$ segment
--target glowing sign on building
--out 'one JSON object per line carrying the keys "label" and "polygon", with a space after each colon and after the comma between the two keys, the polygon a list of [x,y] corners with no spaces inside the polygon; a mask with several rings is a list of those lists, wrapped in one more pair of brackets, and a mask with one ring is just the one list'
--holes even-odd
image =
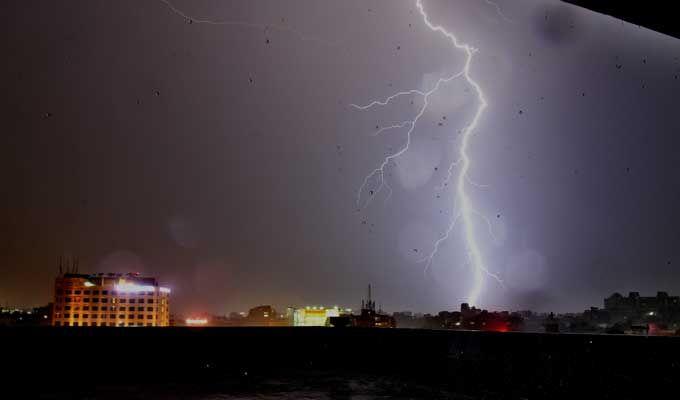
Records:
{"label": "glowing sign on building", "polygon": [[155,292],[155,286],[149,285],[140,285],[132,283],[122,282],[115,285],[114,288],[117,292],[122,293],[128,293],[149,292]]}

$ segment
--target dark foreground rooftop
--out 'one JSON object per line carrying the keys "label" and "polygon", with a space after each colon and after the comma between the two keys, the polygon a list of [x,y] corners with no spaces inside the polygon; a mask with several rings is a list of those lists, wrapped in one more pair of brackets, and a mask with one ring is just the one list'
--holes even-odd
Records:
{"label": "dark foreground rooftop", "polygon": [[255,398],[434,398],[511,399],[652,398],[653,394],[673,389],[680,370],[680,338],[603,335],[505,333],[390,329],[330,328],[80,328],[0,328],[2,376],[5,388],[19,389],[29,398]]}

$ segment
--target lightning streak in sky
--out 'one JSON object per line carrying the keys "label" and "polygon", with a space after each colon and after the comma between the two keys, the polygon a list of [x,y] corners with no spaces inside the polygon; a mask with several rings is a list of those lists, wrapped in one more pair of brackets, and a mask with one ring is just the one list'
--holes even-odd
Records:
{"label": "lightning streak in sky", "polygon": [[[473,284],[468,295],[468,302],[472,304],[477,303],[486,276],[494,278],[501,286],[503,281],[486,267],[482,253],[476,240],[473,219],[475,215],[482,216],[492,234],[489,220],[474,209],[466,191],[466,185],[472,182],[468,176],[471,163],[467,150],[471,136],[475,133],[478,123],[488,104],[480,85],[470,76],[470,69],[476,49],[458,40],[456,36],[441,26],[432,23],[422,4],[422,0],[416,0],[416,6],[426,26],[431,30],[444,36],[452,45],[455,50],[464,52],[466,58],[462,70],[456,74],[439,79],[430,91],[412,90],[398,92],[382,100],[374,100],[365,105],[350,104],[356,109],[367,110],[374,107],[383,106],[402,96],[421,96],[424,102],[413,119],[400,124],[384,128],[384,130],[408,126],[405,145],[397,151],[385,157],[380,165],[366,176],[357,193],[357,203],[360,207],[369,182],[377,180],[377,188],[369,191],[370,195],[362,206],[367,206],[371,201],[383,188],[391,189],[385,180],[385,170],[393,160],[408,151],[413,133],[419,121],[428,108],[430,96],[437,92],[441,86],[461,77],[473,88],[478,104],[472,120],[461,131],[461,139],[458,145],[458,157],[450,164],[446,179],[440,188],[446,186],[450,180],[455,179],[455,201],[454,205],[455,215],[451,220],[446,231],[434,244],[432,252],[421,261],[426,263],[425,271],[429,268],[443,242],[448,239],[460,219],[462,223],[465,243],[468,259],[473,271]],[[457,174],[454,174],[454,167],[457,167]]]}
{"label": "lightning streak in sky", "polygon": [[233,20],[215,20],[204,18],[199,18],[191,16],[176,7],[167,0],[158,0],[163,3],[174,13],[184,18],[189,23],[214,25],[239,26],[251,28],[257,28],[266,30],[275,30],[289,32],[296,36],[303,41],[312,41],[331,46],[336,46],[340,43],[326,40],[306,35],[297,30],[285,25],[271,24],[265,24]]}

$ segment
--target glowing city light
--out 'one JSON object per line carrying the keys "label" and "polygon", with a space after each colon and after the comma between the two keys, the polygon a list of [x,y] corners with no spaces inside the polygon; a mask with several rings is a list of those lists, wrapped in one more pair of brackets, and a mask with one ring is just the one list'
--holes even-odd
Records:
{"label": "glowing city light", "polygon": [[185,321],[187,325],[198,326],[202,325],[206,325],[208,322],[208,320],[204,318],[187,318]]}
{"label": "glowing city light", "polygon": [[87,281],[85,281],[84,284],[85,287],[92,287],[96,285],[91,282]]}
{"label": "glowing city light", "polygon": [[171,289],[164,287],[160,287],[159,290],[162,293],[171,293]]}

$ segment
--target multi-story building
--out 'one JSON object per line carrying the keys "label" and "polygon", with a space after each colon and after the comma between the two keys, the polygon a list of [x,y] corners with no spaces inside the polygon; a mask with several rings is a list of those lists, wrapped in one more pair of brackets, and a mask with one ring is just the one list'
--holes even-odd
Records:
{"label": "multi-story building", "polygon": [[154,277],[141,277],[137,274],[100,273],[91,274],[65,273],[58,276],[55,283],[55,297],[52,320],[53,326],[59,326],[156,327],[170,326],[169,298],[171,289],[160,286]]}

